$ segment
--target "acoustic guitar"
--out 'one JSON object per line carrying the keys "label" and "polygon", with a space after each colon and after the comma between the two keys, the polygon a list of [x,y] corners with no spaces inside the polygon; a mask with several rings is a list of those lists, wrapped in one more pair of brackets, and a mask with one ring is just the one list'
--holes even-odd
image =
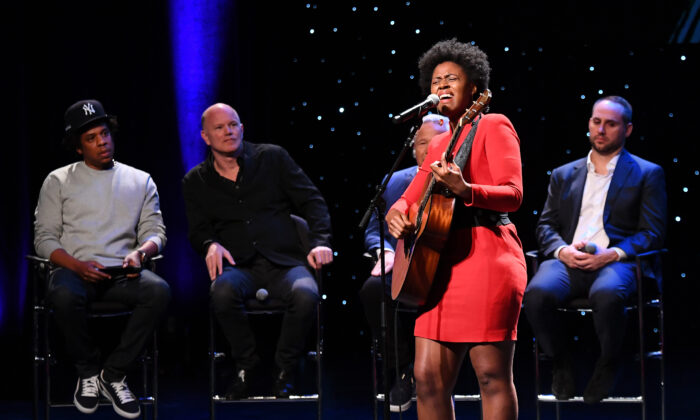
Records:
{"label": "acoustic guitar", "polygon": [[[396,249],[392,278],[392,299],[415,306],[423,305],[432,286],[440,255],[448,238],[455,206],[455,197],[448,189],[437,183],[431,173],[426,181],[419,207],[413,206],[409,209],[409,218],[417,228],[398,241]],[[489,103],[492,97],[490,89],[486,89],[480,96],[460,118],[446,149],[446,160],[450,163],[453,159],[452,152],[464,126],[471,123],[476,117]]]}

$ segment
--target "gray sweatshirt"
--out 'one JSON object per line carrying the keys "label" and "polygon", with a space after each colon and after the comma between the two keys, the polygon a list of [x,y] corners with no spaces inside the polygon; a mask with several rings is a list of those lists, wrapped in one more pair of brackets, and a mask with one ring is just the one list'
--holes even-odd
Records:
{"label": "gray sweatshirt", "polygon": [[153,241],[161,251],[166,242],[165,231],[156,186],[149,174],[124,164],[115,162],[113,168],[106,170],[94,170],[81,161],[55,170],[48,175],[42,186],[35,214],[35,230],[34,247],[39,256],[49,258],[52,252],[61,248],[76,259],[83,261],[94,260],[106,266],[120,265],[126,255],[148,240]]}

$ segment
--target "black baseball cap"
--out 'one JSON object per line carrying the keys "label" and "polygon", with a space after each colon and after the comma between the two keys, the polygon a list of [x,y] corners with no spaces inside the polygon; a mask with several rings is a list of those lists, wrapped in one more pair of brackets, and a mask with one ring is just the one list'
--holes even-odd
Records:
{"label": "black baseball cap", "polygon": [[105,113],[104,108],[100,102],[92,99],[78,101],[70,106],[66,111],[64,115],[65,129],[65,136],[68,137],[80,132],[80,130],[89,125],[103,120],[107,120],[114,117]]}

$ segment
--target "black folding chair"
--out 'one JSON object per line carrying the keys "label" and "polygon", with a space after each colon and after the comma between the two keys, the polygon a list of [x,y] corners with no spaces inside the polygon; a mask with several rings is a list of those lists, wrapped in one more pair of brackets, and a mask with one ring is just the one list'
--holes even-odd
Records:
{"label": "black folding chair", "polygon": [[[642,419],[646,420],[648,416],[649,397],[646,384],[647,380],[647,360],[659,360],[659,376],[658,387],[660,402],[660,419],[665,420],[665,399],[663,311],[663,294],[661,260],[661,256],[667,254],[668,250],[662,249],[648,252],[639,255],[635,258],[637,287],[637,294],[634,301],[630,302],[625,308],[627,312],[636,312],[638,321],[636,330],[637,334],[638,354],[634,355],[639,361],[640,386],[637,395],[625,396],[610,396],[603,399],[601,403],[616,403],[639,404],[641,408]],[[549,358],[539,351],[537,340],[533,341],[536,399],[536,419],[541,419],[541,403],[555,403],[556,420],[561,418],[561,404],[583,403],[583,396],[576,396],[568,400],[558,400],[551,394],[541,393],[541,369],[540,362]],[[577,298],[556,309],[563,314],[570,314],[589,318],[593,311],[588,298]],[[528,251],[526,255],[528,262],[530,277],[537,271],[539,263],[539,255],[537,251]],[[647,331],[645,312],[649,310],[656,311],[656,326]],[[658,336],[658,341],[653,343],[653,349],[647,349],[647,344],[645,338],[647,334]],[[655,279],[646,278],[644,268],[647,264],[654,269]],[[649,284],[657,281],[658,287]],[[654,415],[650,418],[659,418]]]}
{"label": "black folding chair", "polygon": [[[74,407],[73,401],[57,401],[52,398],[51,368],[58,363],[56,356],[52,349],[50,339],[50,332],[52,308],[47,299],[48,284],[51,271],[54,267],[49,260],[28,254],[27,258],[31,267],[33,282],[33,355],[34,359],[33,368],[33,418],[37,420],[40,416],[41,388],[43,384],[43,399],[44,419],[49,420],[51,408],[60,407]],[[142,406],[142,418],[146,418],[148,410],[154,420],[158,419],[158,361],[157,332],[154,330],[150,349],[146,348],[143,355],[139,359],[142,375],[142,395],[139,399]],[[104,319],[131,315],[131,309],[126,305],[116,302],[95,301],[88,305],[88,319]],[[158,255],[150,259],[147,263],[147,268],[154,272],[157,261],[161,260],[162,256]],[[101,397],[99,405],[113,405],[106,399]],[[44,382],[39,381],[42,371]],[[151,410],[146,409],[150,406]]]}

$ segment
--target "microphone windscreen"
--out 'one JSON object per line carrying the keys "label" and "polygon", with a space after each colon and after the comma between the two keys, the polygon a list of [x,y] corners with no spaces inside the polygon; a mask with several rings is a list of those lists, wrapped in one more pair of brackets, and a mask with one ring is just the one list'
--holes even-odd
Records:
{"label": "microphone windscreen", "polygon": [[256,299],[261,302],[266,300],[268,298],[269,294],[269,293],[266,289],[262,288],[261,288],[259,289],[258,289],[255,295]]}
{"label": "microphone windscreen", "polygon": [[587,242],[583,250],[583,252],[591,254],[595,254],[597,252],[597,248],[596,244],[592,242]]}

